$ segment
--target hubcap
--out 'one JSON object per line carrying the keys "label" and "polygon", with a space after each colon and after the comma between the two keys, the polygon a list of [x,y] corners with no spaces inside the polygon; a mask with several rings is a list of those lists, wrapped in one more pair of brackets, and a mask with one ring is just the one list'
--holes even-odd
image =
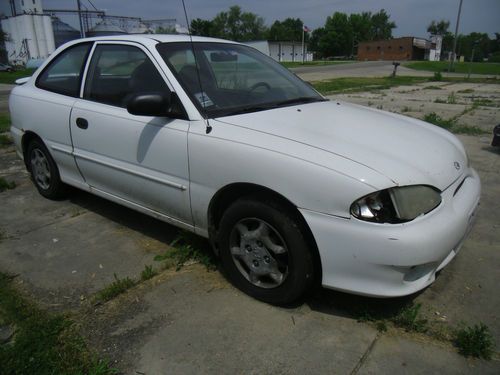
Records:
{"label": "hubcap", "polygon": [[269,289],[277,287],[283,283],[288,273],[288,250],[284,241],[278,232],[271,226],[263,220],[256,218],[247,218],[239,221],[233,228],[230,235],[230,248],[233,261],[242,275],[251,283],[256,286]]}
{"label": "hubcap", "polygon": [[30,162],[33,175],[35,181],[40,188],[47,190],[50,186],[51,176],[50,169],[48,161],[43,152],[39,149],[33,149]]}

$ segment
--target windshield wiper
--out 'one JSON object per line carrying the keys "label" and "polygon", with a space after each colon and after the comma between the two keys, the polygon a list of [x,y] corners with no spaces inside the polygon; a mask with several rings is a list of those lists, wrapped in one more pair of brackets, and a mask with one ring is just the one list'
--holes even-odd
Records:
{"label": "windshield wiper", "polygon": [[325,99],[320,97],[295,97],[297,98],[293,98],[286,100],[285,100],[278,102],[273,103],[273,107],[278,107],[296,104],[307,103],[318,102],[322,101],[326,101],[329,99]]}
{"label": "windshield wiper", "polygon": [[234,110],[230,110],[224,111],[222,116],[229,116],[241,114],[266,110],[296,104],[317,102],[321,101],[325,101],[329,100],[319,97],[298,97],[294,98],[276,102],[265,103],[254,105],[252,105],[236,108]]}
{"label": "windshield wiper", "polygon": [[274,108],[274,104],[271,103],[267,105],[254,105],[236,108],[237,109],[226,111],[224,111],[223,116],[229,116],[253,112],[261,111],[269,109]]}

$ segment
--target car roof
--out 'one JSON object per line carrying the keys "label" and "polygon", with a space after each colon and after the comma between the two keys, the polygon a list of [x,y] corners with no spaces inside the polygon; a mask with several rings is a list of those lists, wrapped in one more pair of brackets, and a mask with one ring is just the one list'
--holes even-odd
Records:
{"label": "car roof", "polygon": [[[178,42],[191,42],[191,36],[184,34],[126,34],[124,35],[115,35],[96,37],[81,39],[77,41],[95,41],[104,40],[108,41],[112,40],[121,41],[133,41],[137,42],[154,41],[161,43]],[[206,37],[192,36],[192,41],[195,42],[208,42],[231,43],[238,43],[232,41],[221,39]]]}

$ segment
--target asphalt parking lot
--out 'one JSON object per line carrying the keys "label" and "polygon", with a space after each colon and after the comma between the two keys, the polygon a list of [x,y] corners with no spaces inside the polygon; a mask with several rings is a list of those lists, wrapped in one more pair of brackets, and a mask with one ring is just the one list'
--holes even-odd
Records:
{"label": "asphalt parking lot", "polygon": [[[179,270],[169,268],[106,303],[94,304],[91,297],[112,282],[115,276],[137,278],[146,265],[162,266],[154,257],[171,250],[169,245],[180,233],[176,228],[81,191],[73,190],[67,200],[48,202],[37,193],[12,147],[0,148],[0,176],[15,182],[17,188],[0,193],[0,271],[17,275],[15,284],[41,306],[55,312],[70,312],[81,325],[84,336],[101,355],[111,359],[113,365],[125,374],[166,374],[215,373],[219,374],[384,373],[500,373],[498,352],[491,361],[467,359],[459,355],[449,342],[433,335],[411,332],[392,326],[386,331],[380,329],[362,315],[368,310],[386,318],[396,314],[402,306],[412,302],[421,304],[421,314],[432,326],[445,328],[483,322],[489,327],[496,341],[500,344],[500,294],[497,286],[500,274],[500,150],[490,147],[491,134],[460,135],[483,184],[482,200],[475,227],[455,260],[442,271],[435,283],[420,294],[403,299],[379,300],[353,296],[328,290],[319,290],[296,307],[278,308],[255,301],[233,288],[218,271],[210,271],[200,264],[188,265]],[[438,83],[439,89],[418,85],[371,92],[336,95],[333,99],[346,100],[418,117],[434,111],[447,118],[456,117],[460,125],[477,126],[487,132],[500,122],[500,85],[448,84]],[[5,107],[7,87],[0,87],[0,109]],[[453,91],[454,103],[440,103],[438,98],[447,101]],[[481,103],[466,111],[479,98]]]}

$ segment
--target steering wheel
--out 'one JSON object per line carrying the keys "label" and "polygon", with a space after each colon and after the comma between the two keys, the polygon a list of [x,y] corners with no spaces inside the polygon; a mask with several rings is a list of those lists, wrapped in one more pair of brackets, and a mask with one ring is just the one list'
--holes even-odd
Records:
{"label": "steering wheel", "polygon": [[267,83],[262,81],[260,82],[258,82],[249,88],[248,92],[252,92],[256,90],[257,88],[262,87],[266,88],[267,91],[269,91],[271,90],[271,86]]}

